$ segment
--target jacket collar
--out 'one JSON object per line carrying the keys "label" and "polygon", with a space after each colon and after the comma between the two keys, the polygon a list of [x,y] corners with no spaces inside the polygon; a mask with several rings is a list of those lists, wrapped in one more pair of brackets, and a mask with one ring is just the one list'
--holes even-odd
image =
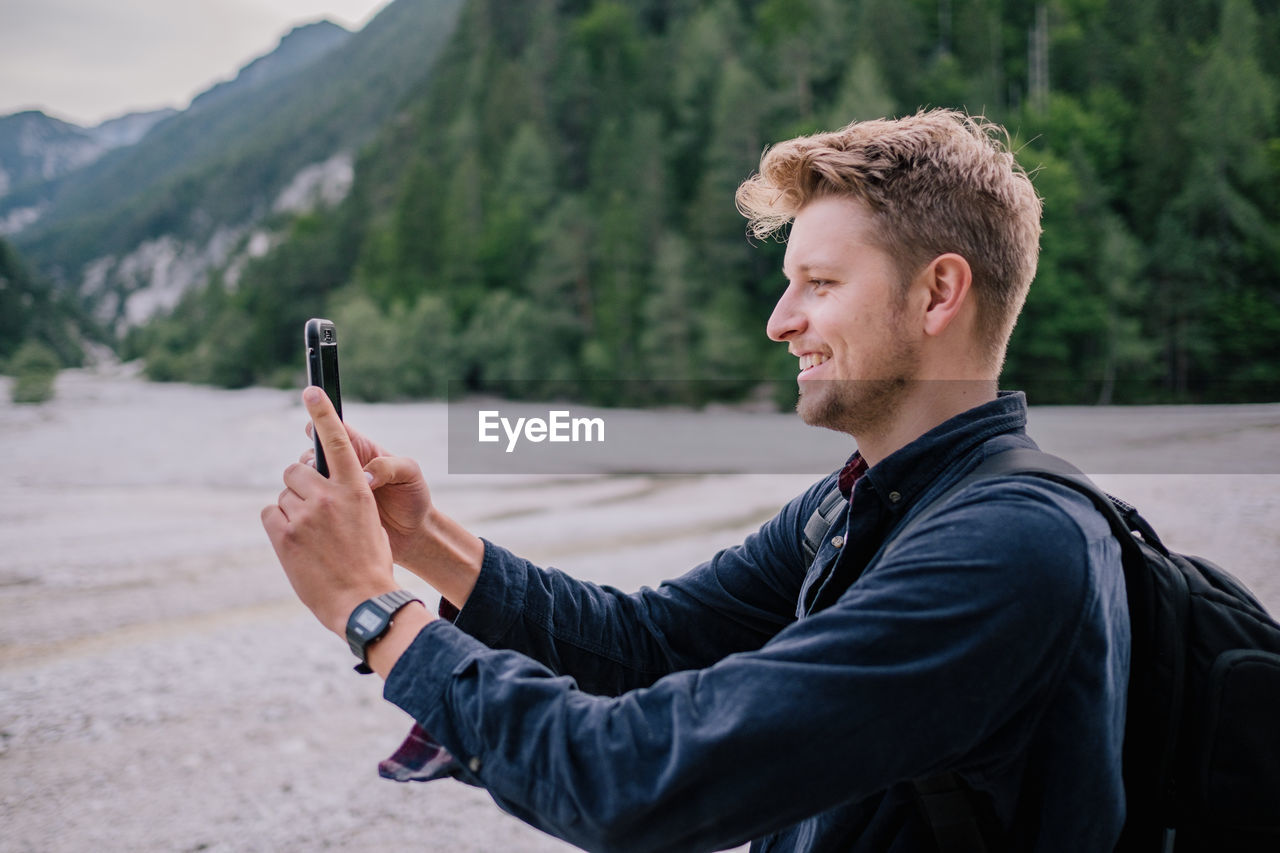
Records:
{"label": "jacket collar", "polygon": [[1022,391],[1000,391],[996,398],[957,415],[930,430],[868,469],[858,484],[858,488],[869,488],[876,494],[885,508],[893,512],[900,512],[914,503],[927,488],[939,482],[940,476],[990,438],[1003,433],[1026,433],[1026,398]]}

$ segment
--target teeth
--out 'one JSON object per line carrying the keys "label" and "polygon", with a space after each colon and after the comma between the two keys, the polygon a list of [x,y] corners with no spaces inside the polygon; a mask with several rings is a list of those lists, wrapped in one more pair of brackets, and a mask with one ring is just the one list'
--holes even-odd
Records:
{"label": "teeth", "polygon": [[826,355],[812,354],[807,354],[800,357],[800,369],[803,371],[812,367],[823,363],[828,360]]}

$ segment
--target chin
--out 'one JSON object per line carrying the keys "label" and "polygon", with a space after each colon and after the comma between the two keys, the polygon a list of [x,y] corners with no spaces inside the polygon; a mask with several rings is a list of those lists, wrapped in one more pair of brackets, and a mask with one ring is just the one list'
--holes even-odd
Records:
{"label": "chin", "polygon": [[796,407],[797,413],[807,425],[825,428],[854,435],[866,434],[877,429],[879,425],[892,420],[910,383],[904,378],[877,380],[830,380],[818,383],[807,389],[802,387]]}
{"label": "chin", "polygon": [[843,432],[850,432],[851,420],[850,401],[837,392],[841,390],[826,383],[812,383],[818,385],[807,390],[801,389],[796,405],[796,411],[804,423],[810,426],[825,428]]}

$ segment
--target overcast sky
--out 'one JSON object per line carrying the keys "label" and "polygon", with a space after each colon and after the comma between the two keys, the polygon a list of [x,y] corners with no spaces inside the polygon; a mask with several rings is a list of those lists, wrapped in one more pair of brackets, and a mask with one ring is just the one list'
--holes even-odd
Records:
{"label": "overcast sky", "polygon": [[34,107],[67,121],[89,125],[135,110],[186,106],[194,95],[218,81],[233,77],[236,70],[253,58],[273,49],[281,36],[297,24],[327,18],[352,30],[361,28],[389,0],[0,0],[0,116]]}

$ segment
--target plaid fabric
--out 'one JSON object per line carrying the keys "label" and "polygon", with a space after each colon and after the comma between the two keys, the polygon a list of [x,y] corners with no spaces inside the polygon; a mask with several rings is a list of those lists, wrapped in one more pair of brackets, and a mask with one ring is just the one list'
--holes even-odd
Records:
{"label": "plaid fabric", "polygon": [[392,756],[380,762],[378,767],[379,775],[383,778],[401,782],[424,782],[444,778],[456,778],[469,784],[474,784],[462,775],[462,766],[446,748],[433,739],[429,733],[415,723],[409,735]]}
{"label": "plaid fabric", "polygon": [[859,452],[855,452],[849,459],[839,474],[837,484],[846,499],[850,498],[857,481],[869,469],[866,461]]}

